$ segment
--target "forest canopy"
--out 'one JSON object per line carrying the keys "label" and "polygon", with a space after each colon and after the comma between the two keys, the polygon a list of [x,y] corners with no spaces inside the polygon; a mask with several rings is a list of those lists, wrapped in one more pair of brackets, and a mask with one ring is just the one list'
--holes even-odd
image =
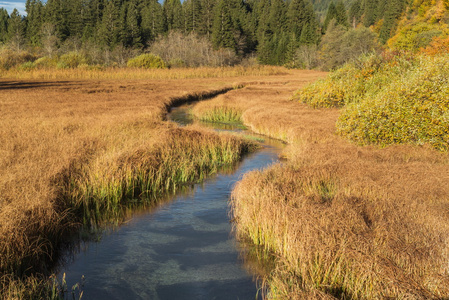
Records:
{"label": "forest canopy", "polygon": [[[126,65],[128,59],[142,53],[159,49],[157,55],[171,58],[174,66],[198,66],[202,63],[210,65],[228,65],[248,60],[262,64],[283,65],[288,67],[332,69],[367,51],[374,51],[382,45],[394,48],[414,51],[429,45],[435,37],[445,38],[448,32],[446,18],[447,4],[445,0],[436,1],[424,0],[408,5],[406,0],[212,0],[165,0],[162,4],[155,0],[46,0],[26,0],[26,15],[22,16],[15,10],[9,14],[4,8],[0,8],[0,44],[16,54],[25,50],[33,57],[45,57],[57,63],[60,56],[72,52],[84,54],[84,64]],[[161,49],[175,48],[179,53],[188,43],[198,55],[208,54],[208,59],[185,54],[181,57],[173,57],[174,53],[167,53]],[[27,60],[15,58],[0,64],[7,67]],[[350,38],[356,38],[359,44],[364,44],[363,50],[352,48]],[[186,60],[190,56],[194,61]]]}

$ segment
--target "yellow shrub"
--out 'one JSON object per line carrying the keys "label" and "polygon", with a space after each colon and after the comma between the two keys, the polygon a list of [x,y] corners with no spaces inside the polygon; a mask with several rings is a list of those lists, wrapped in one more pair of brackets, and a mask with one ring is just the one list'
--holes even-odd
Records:
{"label": "yellow shrub", "polygon": [[341,115],[337,124],[337,128],[339,133],[361,144],[379,144],[384,146],[399,143],[409,143],[421,145],[427,143],[440,150],[447,151],[449,147],[449,56],[421,57],[417,66],[400,78],[392,78],[392,83],[377,94],[369,93],[359,102],[348,105]]}

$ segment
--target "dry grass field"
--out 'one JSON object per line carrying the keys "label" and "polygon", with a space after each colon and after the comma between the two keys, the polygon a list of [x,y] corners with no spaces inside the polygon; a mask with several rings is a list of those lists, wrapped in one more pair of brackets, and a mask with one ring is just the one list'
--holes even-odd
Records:
{"label": "dry grass field", "polygon": [[354,145],[335,134],[335,124],[340,112],[336,109],[314,109],[289,99],[293,91],[292,81],[260,81],[210,100],[199,103],[193,110],[198,117],[225,119],[226,115],[239,118],[254,131],[286,141],[290,144],[283,153],[285,161],[266,170],[247,173],[234,191],[232,202],[232,216],[235,220],[235,230],[241,239],[259,246],[261,258],[269,254],[275,257],[275,267],[265,280],[270,291],[267,297],[278,299],[447,299],[449,295],[449,154],[432,150],[430,146],[392,146],[382,149],[368,146],[362,147]]}
{"label": "dry grass field", "polygon": [[[115,207],[125,205],[123,198],[147,194],[153,189],[172,190],[178,183],[201,178],[223,164],[239,158],[252,145],[228,135],[219,135],[199,127],[181,129],[165,120],[167,109],[175,99],[185,100],[192,96],[239,86],[210,100],[199,101],[192,113],[205,120],[242,121],[256,132],[286,141],[289,145],[283,152],[284,162],[264,170],[246,174],[234,191],[231,206],[236,232],[241,239],[258,246],[262,256],[273,255],[276,264],[264,281],[269,288],[268,299],[443,299],[449,297],[449,156],[428,147],[394,146],[383,149],[357,146],[335,135],[335,124],[340,112],[336,109],[313,109],[290,99],[296,88],[325,75],[321,72],[259,69],[224,73],[209,77],[165,73],[160,73],[157,77],[130,75],[125,80],[107,73],[59,74],[64,80],[49,80],[54,75],[38,76],[23,73],[16,76],[29,79],[0,80],[0,167],[3,171],[0,175],[0,271],[3,275],[3,294],[5,298],[26,294],[29,288],[24,282],[10,280],[28,272],[26,268],[45,269],[39,262],[51,260],[61,236],[81,222],[74,216],[82,215],[88,223],[100,223],[121,214]],[[197,172],[197,165],[204,165],[203,171]],[[184,161],[195,161],[193,166]]]}
{"label": "dry grass field", "polygon": [[[90,79],[90,73],[80,73],[76,70],[66,70],[61,78],[77,78],[64,80],[0,79],[0,191],[0,260],[1,298],[26,298],[32,287],[41,283],[34,278],[23,281],[16,279],[36,272],[46,272],[48,266],[55,258],[59,244],[64,240],[64,236],[78,227],[82,223],[97,225],[120,217],[122,207],[126,207],[126,199],[134,199],[140,196],[154,197],[165,191],[175,190],[180,184],[200,180],[221,166],[239,160],[242,153],[249,150],[251,143],[226,134],[217,134],[207,129],[194,127],[179,129],[175,124],[165,120],[168,108],[175,103],[224,92],[248,79],[291,77],[285,69],[263,68],[247,70],[237,69],[224,71],[218,68],[211,78],[202,78],[197,71],[177,70],[178,76],[166,70],[158,75],[158,79],[141,79],[137,74],[125,76],[133,79],[120,79],[117,74],[102,73],[99,79]],[[147,78],[151,72],[144,72]],[[26,77],[25,73],[17,76]]]}

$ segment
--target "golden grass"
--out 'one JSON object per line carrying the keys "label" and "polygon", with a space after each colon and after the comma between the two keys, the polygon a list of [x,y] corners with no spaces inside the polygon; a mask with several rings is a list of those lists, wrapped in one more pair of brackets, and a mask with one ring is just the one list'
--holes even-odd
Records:
{"label": "golden grass", "polygon": [[[275,267],[266,279],[269,290],[267,297],[278,299],[325,299],[342,298],[381,299],[385,298],[438,299],[449,297],[448,243],[449,159],[447,154],[437,152],[427,147],[396,146],[383,149],[356,146],[335,135],[335,122],[340,114],[337,109],[316,110],[289,100],[291,94],[300,86],[325,75],[315,71],[289,71],[281,75],[177,80],[1,81],[0,86],[0,166],[3,171],[0,177],[0,247],[3,270],[16,270],[46,253],[52,258],[54,244],[49,242],[71,226],[66,203],[61,200],[61,191],[67,191],[66,178],[83,178],[87,186],[106,186],[100,182],[123,182],[124,174],[133,171],[131,167],[156,155],[176,156],[176,142],[196,148],[197,141],[206,141],[209,146],[231,141],[194,127],[180,133],[173,124],[163,121],[172,97],[183,97],[203,91],[212,91],[241,84],[245,87],[196,104],[194,114],[201,115],[217,108],[241,114],[240,119],[254,131],[290,142],[283,154],[286,160],[283,164],[245,175],[233,193],[232,212],[238,236],[255,244],[276,257]],[[138,187],[131,192],[139,194],[145,189]],[[186,137],[179,142],[174,138],[180,135]],[[12,284],[13,290],[21,284]]]}
{"label": "golden grass", "polygon": [[[449,297],[449,221],[449,157],[428,147],[394,146],[383,149],[356,146],[335,135],[335,123],[340,112],[336,109],[316,110],[288,100],[292,92],[292,85],[301,86],[293,77],[284,83],[281,78],[268,82],[254,82],[243,89],[230,92],[215,99],[199,103],[195,110],[203,112],[221,106],[241,112],[243,122],[253,130],[289,142],[283,155],[287,160],[266,170],[247,173],[234,191],[231,205],[237,236],[258,246],[276,257],[276,266],[266,280],[269,287],[268,298],[279,299],[388,299],[439,299]],[[311,72],[308,77],[303,72],[302,79],[323,75]]]}
{"label": "golden grass", "polygon": [[201,98],[229,90],[238,77],[216,79],[166,80],[102,80],[76,81],[0,80],[0,164],[0,226],[0,298],[27,298],[30,293],[27,289],[36,289],[41,281],[34,278],[22,281],[14,280],[37,271],[46,271],[50,263],[55,260],[59,242],[63,241],[67,233],[78,227],[82,222],[95,224],[109,221],[111,217],[120,217],[122,207],[127,207],[125,197],[155,196],[165,191],[172,191],[182,184],[200,180],[220,167],[238,160],[251,144],[233,136],[217,134],[201,128],[177,129],[175,124],[165,121],[168,106],[197,97]]}
{"label": "golden grass", "polygon": [[31,79],[51,80],[74,79],[153,79],[161,80],[168,79],[214,78],[237,77],[246,76],[260,76],[281,75],[290,73],[290,71],[282,67],[270,66],[260,66],[246,67],[240,66],[216,68],[211,67],[193,68],[157,69],[150,69],[150,70],[134,68],[108,68],[88,66],[68,69],[58,69],[54,68],[48,69],[39,69],[25,70],[17,69],[4,70],[0,69],[0,78]]}

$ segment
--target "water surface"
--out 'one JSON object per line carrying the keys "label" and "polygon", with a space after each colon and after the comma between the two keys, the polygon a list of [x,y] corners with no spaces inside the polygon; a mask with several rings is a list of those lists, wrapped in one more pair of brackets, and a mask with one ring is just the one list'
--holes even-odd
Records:
{"label": "water surface", "polygon": [[258,290],[257,285],[241,259],[239,246],[231,233],[231,226],[228,214],[228,201],[234,185],[245,173],[255,169],[263,168],[277,161],[279,149],[275,143],[270,146],[267,142],[260,150],[245,157],[235,171],[219,174],[207,179],[204,183],[195,185],[190,192],[177,196],[173,200],[144,213],[136,213],[128,222],[111,232],[104,234],[98,242],[89,242],[81,246],[83,250],[73,254],[72,261],[61,268],[60,273],[66,272],[69,288],[84,276],[83,299],[257,299]]}

